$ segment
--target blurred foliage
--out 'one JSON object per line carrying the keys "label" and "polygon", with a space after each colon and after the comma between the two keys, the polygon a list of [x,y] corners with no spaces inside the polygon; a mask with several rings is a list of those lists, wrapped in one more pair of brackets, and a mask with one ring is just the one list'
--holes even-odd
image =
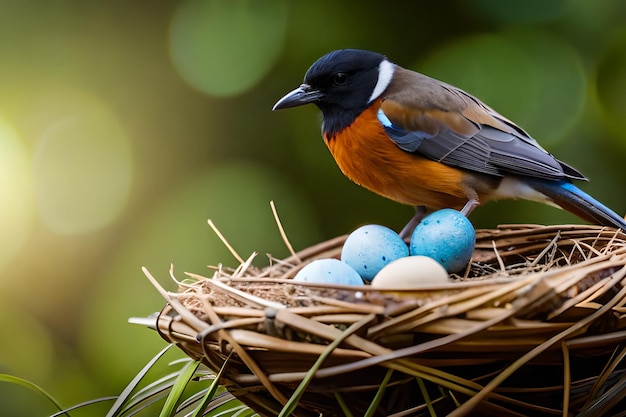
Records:
{"label": "blurred foliage", "polygon": [[[98,397],[117,394],[163,342],[151,331],[125,323],[128,317],[149,314],[162,306],[163,301],[142,275],[139,267],[146,266],[171,289],[167,271],[172,262],[178,277],[185,271],[210,274],[207,265],[236,263],[205,222],[211,218],[244,258],[254,251],[281,257],[287,254],[271,214],[268,201],[274,200],[295,249],[350,231],[366,222],[401,228],[413,211],[378,197],[344,179],[320,139],[318,110],[311,107],[272,114],[271,107],[278,98],[299,84],[308,66],[321,55],[336,48],[355,47],[383,52],[398,63],[465,88],[523,126],[555,155],[582,170],[592,181],[582,187],[621,213],[626,210],[626,182],[621,170],[626,151],[626,9],[620,0],[501,1],[493,0],[434,2],[404,0],[395,2],[222,0],[59,2],[0,0],[0,228],[0,322],[5,333],[0,340],[0,372],[27,378],[50,391],[65,406]],[[559,210],[527,202],[499,202],[479,208],[471,217],[476,227],[492,227],[499,223],[565,223],[579,220]],[[28,393],[2,384],[0,390],[3,411],[13,416],[47,415],[55,411]]]}

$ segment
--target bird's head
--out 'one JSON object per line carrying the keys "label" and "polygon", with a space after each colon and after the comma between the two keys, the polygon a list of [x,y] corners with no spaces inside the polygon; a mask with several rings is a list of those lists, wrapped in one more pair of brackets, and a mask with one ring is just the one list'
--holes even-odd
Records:
{"label": "bird's head", "polygon": [[381,95],[389,84],[393,75],[394,65],[383,55],[368,51],[352,49],[343,49],[328,53],[316,61],[309,69],[305,75],[303,84],[287,94],[276,103],[272,110],[288,108],[313,103],[321,109],[324,117],[323,131],[327,134],[333,134],[348,126],[370,103]]}

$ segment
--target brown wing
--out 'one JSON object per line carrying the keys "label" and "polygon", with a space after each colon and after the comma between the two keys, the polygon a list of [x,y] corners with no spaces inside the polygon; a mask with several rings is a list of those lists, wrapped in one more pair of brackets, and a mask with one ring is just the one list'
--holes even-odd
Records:
{"label": "brown wing", "polygon": [[557,180],[565,178],[586,179],[580,172],[555,158],[545,150],[523,130],[472,96],[456,88],[420,74],[397,67],[393,86],[386,92],[378,116],[386,131],[399,147],[409,152],[413,152],[446,164],[478,172],[501,176],[508,175],[518,175]]}

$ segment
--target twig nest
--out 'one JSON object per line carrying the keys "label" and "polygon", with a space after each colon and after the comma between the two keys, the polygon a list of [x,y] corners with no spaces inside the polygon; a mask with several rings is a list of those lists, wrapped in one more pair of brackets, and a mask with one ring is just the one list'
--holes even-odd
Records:
{"label": "twig nest", "polygon": [[429,257],[425,256],[410,256],[398,259],[390,263],[381,270],[371,282],[371,286],[380,289],[417,289],[421,287],[442,285],[450,282],[449,277],[447,272],[440,263]]}
{"label": "twig nest", "polygon": [[[151,278],[168,301],[158,319],[158,330],[165,340],[176,345],[194,359],[200,359],[215,372],[223,370],[221,382],[234,395],[264,417],[279,415],[290,395],[302,395],[294,415],[305,417],[371,414],[375,417],[426,414],[466,416],[488,416],[623,415],[626,366],[622,357],[626,327],[624,304],[626,297],[626,233],[606,227],[582,225],[504,225],[497,229],[477,230],[475,249],[464,276],[449,278],[433,260],[414,255],[391,262],[378,273],[371,286],[307,285],[297,280],[344,278],[361,279],[348,265],[338,260],[346,237],[342,236],[311,246],[261,269],[246,261],[235,269],[218,267],[211,278],[189,273],[190,280],[179,281],[179,293],[168,293]],[[308,373],[321,357],[324,363],[312,374]],[[455,238],[438,236],[449,246]],[[308,376],[307,386],[296,394]],[[333,342],[340,341],[330,352]]]}

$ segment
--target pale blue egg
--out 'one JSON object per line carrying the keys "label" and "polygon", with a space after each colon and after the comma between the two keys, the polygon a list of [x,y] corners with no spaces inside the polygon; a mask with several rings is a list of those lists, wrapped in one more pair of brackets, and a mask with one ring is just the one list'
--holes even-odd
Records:
{"label": "pale blue egg", "polygon": [[364,285],[363,281],[357,272],[347,264],[337,259],[331,258],[327,259],[319,259],[312,262],[301,269],[294,278],[294,281],[343,285]]}
{"label": "pale blue egg", "polygon": [[352,232],[348,237],[343,246],[341,254],[341,260],[351,266],[365,281],[371,281],[382,268],[391,262],[398,259],[409,255],[408,246],[395,231],[387,227],[379,225],[365,225]]}
{"label": "pale blue egg", "polygon": [[470,261],[475,245],[476,238],[475,231],[470,221],[461,212],[451,209],[443,209],[431,213],[420,222],[413,232],[409,248],[410,254],[427,256],[436,260],[450,273],[458,272],[464,269]]}

